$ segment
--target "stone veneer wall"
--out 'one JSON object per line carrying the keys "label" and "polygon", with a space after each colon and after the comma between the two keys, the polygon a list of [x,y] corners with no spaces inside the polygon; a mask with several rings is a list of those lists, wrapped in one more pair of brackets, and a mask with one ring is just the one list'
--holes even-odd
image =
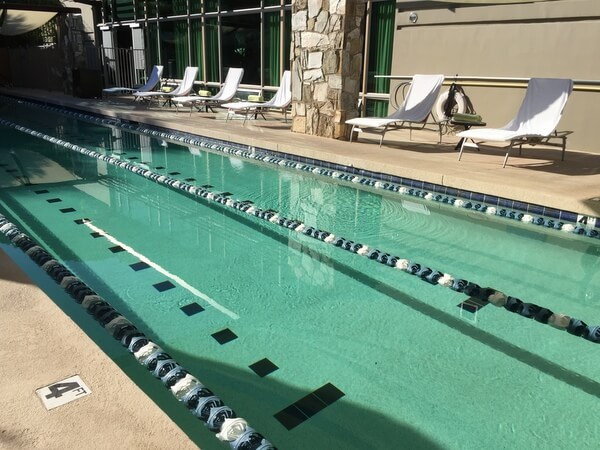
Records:
{"label": "stone veneer wall", "polygon": [[363,36],[361,32],[362,23],[365,13],[365,0],[295,0],[292,5],[292,59],[291,63],[292,83],[292,131],[302,133],[338,139],[348,139],[350,128],[344,124],[346,120],[357,116],[357,104],[360,85],[360,77],[363,58]]}

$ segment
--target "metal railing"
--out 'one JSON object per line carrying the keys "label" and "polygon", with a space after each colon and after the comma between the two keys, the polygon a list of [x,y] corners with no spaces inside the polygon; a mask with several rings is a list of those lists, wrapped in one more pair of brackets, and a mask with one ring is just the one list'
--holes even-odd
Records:
{"label": "metal railing", "polygon": [[142,85],[146,82],[149,71],[146,62],[145,50],[141,49],[126,49],[107,47],[100,47],[100,57],[104,83],[104,87],[113,87],[117,86],[124,87],[132,87]]}

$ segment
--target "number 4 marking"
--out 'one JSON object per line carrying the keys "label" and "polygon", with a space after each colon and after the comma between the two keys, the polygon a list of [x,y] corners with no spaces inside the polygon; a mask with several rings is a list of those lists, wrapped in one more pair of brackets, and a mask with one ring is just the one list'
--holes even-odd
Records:
{"label": "number 4 marking", "polygon": [[592,229],[595,227],[596,223],[596,217],[580,215],[578,215],[577,222],[578,223],[582,226],[587,229]]}
{"label": "number 4 marking", "polygon": [[57,383],[48,387],[50,393],[45,396],[47,399],[52,398],[57,398],[70,391],[80,388],[79,383],[75,382],[68,382],[64,383]]}

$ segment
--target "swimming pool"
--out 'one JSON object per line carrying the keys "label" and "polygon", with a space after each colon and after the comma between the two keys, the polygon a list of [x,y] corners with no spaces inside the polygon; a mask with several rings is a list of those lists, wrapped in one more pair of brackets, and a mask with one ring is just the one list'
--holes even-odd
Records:
{"label": "swimming pool", "polygon": [[205,198],[171,189],[146,177],[10,127],[3,128],[1,209],[97,292],[156,341],[279,448],[506,448],[593,447],[600,434],[592,411],[600,391],[595,345],[588,341],[488,304],[474,313],[458,307],[468,296],[322,241],[232,207],[233,199],[318,229],[484,286],[491,286],[507,294],[597,325],[600,245],[598,240],[519,222],[349,182],[336,182],[303,169],[236,157],[121,128],[100,125],[48,111],[38,111],[12,104],[2,106],[0,117],[27,128],[162,174],[165,180],[176,179],[217,195]]}

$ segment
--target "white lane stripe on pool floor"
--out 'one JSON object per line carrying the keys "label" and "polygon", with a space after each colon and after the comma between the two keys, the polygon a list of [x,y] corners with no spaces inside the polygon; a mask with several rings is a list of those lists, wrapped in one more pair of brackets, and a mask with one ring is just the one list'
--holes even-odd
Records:
{"label": "white lane stripe on pool floor", "polygon": [[233,319],[238,320],[240,316],[226,308],[210,297],[189,284],[185,281],[176,275],[171,273],[159,265],[109,234],[105,231],[97,227],[88,221],[84,221],[84,223],[87,227],[103,236],[111,242],[123,248],[125,251],[134,256],[154,269],[167,277],[191,293],[204,301],[219,311]]}

